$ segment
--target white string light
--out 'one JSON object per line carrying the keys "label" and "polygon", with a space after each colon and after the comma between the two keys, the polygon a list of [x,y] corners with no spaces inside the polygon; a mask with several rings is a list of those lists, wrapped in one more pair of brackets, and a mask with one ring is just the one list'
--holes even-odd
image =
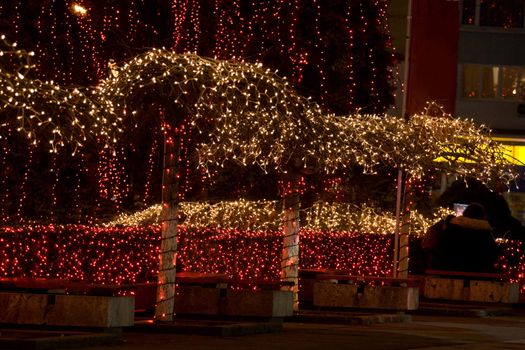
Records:
{"label": "white string light", "polygon": [[2,126],[13,124],[35,142],[43,139],[49,142],[53,153],[67,142],[78,148],[90,137],[116,143],[124,118],[133,118],[140,115],[134,107],[137,102],[149,98],[174,110],[185,111],[183,117],[189,118],[190,126],[209,136],[196,149],[201,167],[220,166],[224,160],[228,159],[243,165],[256,164],[265,170],[274,168],[285,173],[292,167],[332,173],[337,170],[357,165],[372,173],[382,165],[404,170],[418,178],[433,168],[465,176],[471,175],[485,182],[498,178],[511,182],[516,176],[503,148],[490,138],[490,130],[471,121],[442,116],[415,115],[408,119],[371,115],[337,116],[325,113],[317,104],[296,94],[285,80],[260,65],[234,61],[223,61],[156,49],[138,56],[121,66],[112,66],[114,73],[92,90],[66,89],[52,83],[27,78],[31,67],[30,54],[6,43],[4,37],[4,50],[0,51],[2,55],[14,55],[20,62],[13,71],[0,66],[0,100],[6,108],[14,109],[18,114],[17,119],[8,119]]}

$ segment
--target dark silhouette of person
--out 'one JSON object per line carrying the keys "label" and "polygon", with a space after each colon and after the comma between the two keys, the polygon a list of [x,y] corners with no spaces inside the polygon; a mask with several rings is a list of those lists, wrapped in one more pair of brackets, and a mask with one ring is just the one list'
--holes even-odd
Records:
{"label": "dark silhouette of person", "polygon": [[422,242],[422,246],[427,255],[427,268],[442,270],[473,272],[495,272],[495,263],[499,256],[499,250],[492,233],[492,229],[486,218],[485,210],[481,204],[477,203],[471,203],[464,211],[462,216],[457,216],[450,215],[445,219],[440,221],[432,226],[428,231]]}
{"label": "dark silhouette of person", "polygon": [[489,222],[493,230],[493,235],[497,238],[501,238],[525,241],[525,229],[519,220],[513,217],[508,204],[505,199],[501,194],[509,188],[500,183],[493,192],[480,181],[468,176],[465,180],[457,180],[441,195],[436,204],[445,207],[452,208],[454,203],[480,203],[483,207],[487,216],[486,218]]}

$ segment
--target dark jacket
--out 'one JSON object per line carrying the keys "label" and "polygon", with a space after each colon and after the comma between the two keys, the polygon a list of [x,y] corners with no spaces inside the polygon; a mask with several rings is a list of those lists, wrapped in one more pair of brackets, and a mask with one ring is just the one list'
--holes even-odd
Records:
{"label": "dark jacket", "polygon": [[491,232],[491,228],[488,221],[461,216],[458,217],[450,216],[445,219],[432,226],[423,241],[423,249],[428,253],[428,267],[434,269],[458,271],[483,272],[494,272],[494,265],[499,256],[498,251],[498,247]]}

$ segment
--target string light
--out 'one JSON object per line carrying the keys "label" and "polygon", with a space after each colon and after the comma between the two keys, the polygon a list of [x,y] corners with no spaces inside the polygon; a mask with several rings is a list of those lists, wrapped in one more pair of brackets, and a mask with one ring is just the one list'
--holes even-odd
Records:
{"label": "string light", "polygon": [[77,88],[64,88],[49,81],[43,81],[29,78],[31,70],[34,66],[30,60],[34,53],[17,48],[16,44],[8,43],[2,34],[0,44],[0,55],[12,57],[19,62],[13,69],[0,65],[0,102],[3,110],[10,110],[17,114],[17,118],[7,118],[0,127],[4,128],[9,126],[25,134],[30,141],[35,144],[44,141],[48,143],[51,152],[56,152],[66,144],[70,145],[74,154],[86,141],[98,138],[107,144],[112,144],[116,142],[116,135],[121,131],[117,125],[122,119],[112,114],[112,106],[106,106],[104,100],[94,102],[90,92],[85,92]]}
{"label": "string light", "polygon": [[[0,277],[35,277],[58,278],[96,283],[121,284],[155,281],[158,269],[160,230],[159,225],[136,227],[117,227],[107,228],[77,225],[51,225],[47,226],[27,226],[18,228],[0,227]],[[257,231],[217,228],[199,228],[192,226],[179,226],[178,265],[180,271],[192,271],[210,273],[223,273],[236,279],[247,280],[278,280],[280,275],[280,254],[282,247],[282,232],[273,230]],[[389,276],[391,272],[392,235],[369,235],[352,232],[302,229],[300,233],[301,269],[334,269],[345,270],[354,275]],[[498,242],[503,252],[497,266],[507,278],[520,284],[521,292],[525,294],[525,247],[523,242],[517,241]],[[411,237],[414,245],[420,238]]]}
{"label": "string light", "polygon": [[[490,138],[490,130],[469,120],[456,119],[446,116],[414,115],[409,119],[369,115],[338,116],[326,113],[319,105],[294,93],[287,81],[260,66],[244,62],[223,61],[205,58],[190,54],[179,54],[163,50],[153,50],[136,57],[121,67],[117,76],[108,78],[100,84],[98,92],[115,109],[125,111],[130,109],[134,100],[145,96],[174,102],[175,107],[189,112],[186,123],[194,127],[205,121],[214,125],[207,140],[199,145],[196,150],[201,166],[221,166],[226,158],[241,165],[257,164],[264,170],[271,168],[286,172],[290,167],[299,167],[331,173],[338,169],[344,169],[351,165],[359,165],[372,174],[380,165],[404,170],[420,179],[428,170],[439,169],[465,176],[472,175],[486,182],[495,177],[511,181],[517,176],[506,159],[504,150]],[[158,91],[167,91],[169,95],[159,96]],[[190,95],[191,103],[184,102]]]}
{"label": "string light", "polygon": [[[16,112],[19,118],[8,121],[3,127],[16,128],[32,141],[49,140],[51,151],[56,152],[67,143],[79,149],[89,137],[115,144],[122,121],[116,114],[129,119],[134,100],[155,95],[161,101],[174,101],[175,107],[186,112],[186,125],[196,128],[209,123],[213,126],[208,139],[197,147],[200,163],[204,167],[221,166],[226,158],[243,165],[256,164],[267,170],[276,168],[284,172],[293,167],[331,172],[357,163],[370,173],[382,166],[401,168],[420,178],[428,169],[442,169],[462,175],[476,175],[486,180],[497,177],[513,181],[515,174],[505,161],[502,150],[491,140],[487,129],[475,126],[472,122],[444,117],[415,116],[408,120],[369,115],[339,116],[328,114],[318,105],[295,94],[286,80],[256,64],[205,59],[195,55],[156,50],[140,55],[114,71],[118,73],[102,82],[93,93],[77,89],[65,89],[53,83],[28,78],[31,69],[30,54],[4,43],[8,48],[1,52],[25,63],[16,69],[17,75],[6,69],[0,71],[1,100],[6,108]],[[158,228],[93,228],[77,226],[25,228],[33,233],[28,241],[19,231],[6,229],[6,237],[15,232],[13,244],[2,234],[1,243],[7,242],[0,269],[17,275],[52,276],[119,283],[144,280],[147,274],[155,274],[158,254]],[[223,272],[243,278],[275,278],[279,272],[278,242],[281,238],[277,220],[267,220],[274,225],[256,227],[257,231],[247,231],[248,225],[238,220],[275,214],[263,202],[259,213],[251,205],[239,205],[245,210],[231,209],[227,204],[217,211],[213,205],[203,204],[204,209],[184,211],[188,223],[196,223],[180,229],[181,266],[189,269]],[[352,230],[353,220],[343,221],[343,212],[348,213],[352,208],[330,208],[335,215],[331,221],[322,207],[314,207],[310,214],[312,228],[303,230],[302,260],[305,267],[346,268],[361,274],[389,274],[389,235],[364,235],[342,231],[345,226]],[[175,47],[197,52],[203,35],[199,3],[193,2],[178,13],[183,43]],[[51,19],[50,34],[54,40],[48,49],[40,42],[38,53],[56,64],[56,79],[62,83],[70,83],[72,75],[60,63],[56,36],[59,30],[57,19],[43,7],[40,17]],[[104,65],[98,56],[101,48],[97,35],[109,33],[95,30],[84,7],[76,3],[84,11],[75,19],[85,31],[82,41],[92,45],[81,52],[91,54],[97,77],[101,78]],[[117,196],[126,193],[125,177],[119,175],[120,150],[108,149],[107,168],[101,170],[109,179],[123,179],[121,183],[104,185],[104,195],[119,204]],[[328,95],[325,65],[327,61],[322,45],[319,21],[321,14],[320,2],[315,1],[315,46],[322,55],[314,64],[320,76],[321,96]],[[246,24],[239,14],[239,2],[233,1],[235,15],[223,18],[217,51],[225,55],[230,38],[239,38],[231,27],[235,18]],[[365,54],[372,65],[370,91],[375,106],[383,106],[376,81],[380,78],[376,52],[370,46]],[[301,83],[309,52],[299,51],[297,37],[290,50],[294,58],[292,79]],[[360,232],[390,233],[391,221],[374,218],[375,228],[363,214],[358,224]],[[135,2],[131,2],[128,17],[133,20],[128,39],[132,41],[137,33]],[[118,27],[118,9],[114,8],[117,14],[105,16],[108,28]],[[361,10],[363,36],[371,27],[366,11]],[[234,57],[244,54],[243,43],[232,40]],[[220,260],[210,260],[202,254],[210,249],[220,253]],[[299,20],[294,18],[288,32],[298,34]],[[32,259],[27,258],[29,247],[39,247]],[[259,11],[261,24],[272,11]],[[298,1],[290,5],[299,17],[300,10]],[[268,39],[276,34],[266,26],[264,32]],[[343,250],[352,251],[353,256],[344,255]],[[140,247],[138,254],[130,247]],[[281,0],[280,9],[286,7]]]}
{"label": "string light", "polygon": [[[260,38],[257,33],[262,33],[266,41],[277,40],[277,47],[283,57],[290,57],[293,67],[291,75],[286,69],[282,71],[290,76],[294,83],[301,82],[303,69],[310,63],[319,67],[318,72],[325,71],[324,64],[331,64],[324,51],[317,52],[318,60],[313,60],[313,52],[304,47],[304,39],[298,37],[299,33],[298,29],[309,10],[314,9],[316,26],[314,39],[310,41],[318,48],[323,42],[322,38],[327,35],[319,21],[329,10],[318,1],[308,2],[297,1],[293,2],[278,1],[275,6],[275,12],[271,2],[243,3],[243,12],[240,11],[241,1],[231,1],[231,7],[226,6],[218,1],[213,2],[214,9],[223,14],[227,13],[232,16],[219,16],[218,20],[222,21],[218,32],[214,34],[216,39],[212,46],[219,51],[222,58],[238,57],[251,52],[245,51],[247,43],[238,38],[251,38],[252,42],[258,42]],[[106,37],[112,30],[130,28],[126,32],[127,39],[131,41],[136,40],[140,33],[139,28],[146,28],[145,23],[141,22],[137,9],[142,5],[137,1],[129,1],[125,12],[119,4],[104,5],[103,16],[103,27],[100,31],[94,17],[88,14],[94,13],[95,8],[91,9],[85,1],[78,1],[73,4],[83,9],[86,16],[71,16],[69,7],[63,6],[65,10],[65,26],[69,58],[73,62],[89,62],[95,69],[85,68],[86,75],[96,73],[96,78],[101,78],[105,72],[106,62],[102,59]],[[329,152],[319,152],[299,154],[288,162],[298,162],[307,167],[320,168],[329,172],[338,167],[343,167],[355,160],[372,173],[377,165],[385,163],[381,156],[374,157],[362,155],[367,151],[351,151],[356,153],[354,159],[348,154],[347,150],[337,151],[337,147],[355,136],[342,128],[322,125],[315,120],[317,130],[313,136],[326,135],[330,144],[325,147],[333,149]],[[173,14],[176,18],[174,30],[176,35],[182,35],[181,44],[173,46],[180,51],[190,50],[204,52],[203,43],[203,38],[210,35],[202,24],[202,18],[207,9],[198,2],[181,1],[173,0],[172,5]],[[346,10],[342,17],[346,32],[351,33],[348,40],[354,43],[364,43],[368,45],[368,41],[354,36],[369,33],[382,25],[386,17],[386,2],[372,2],[369,7],[365,7],[361,2],[343,2]],[[54,74],[56,80],[69,83],[72,79],[72,69],[60,65],[56,45],[47,45],[39,38],[41,50],[36,51],[47,58],[37,57],[40,61],[40,68],[44,68],[44,63],[50,63],[50,77]],[[253,158],[248,155],[258,153],[253,150],[240,149],[234,140],[226,140],[238,149],[234,153],[216,154],[216,160],[205,161],[210,165],[220,165],[223,159],[231,155],[235,156],[235,160],[242,164],[250,164]],[[60,14],[51,12],[52,6],[40,7],[39,23],[49,23],[51,40],[55,40],[59,30]],[[381,74],[379,70],[381,63],[374,59],[364,61],[373,64],[371,77],[375,77],[372,85],[377,93],[378,88],[375,80],[388,79],[388,75]],[[310,142],[305,133],[298,135],[292,133],[304,126],[305,122],[294,124],[291,131],[286,129],[290,140],[299,139],[316,148],[317,144]],[[261,163],[266,169],[274,164],[274,160],[280,162],[279,166],[284,170],[288,164],[284,163],[287,154],[283,152],[277,153],[272,161],[267,163]],[[352,72],[362,71],[361,66],[359,70],[354,69],[355,57],[353,51],[345,61],[349,68],[350,80],[354,82],[361,79],[354,79]],[[80,50],[74,46],[73,33],[78,25],[80,49],[84,60],[71,59]],[[16,29],[20,27],[20,17],[19,0],[14,5],[16,14],[13,18]],[[233,37],[236,41],[231,50],[227,50],[220,44],[221,40],[228,42]],[[380,152],[386,151],[395,154],[403,147],[406,140],[402,139],[397,149],[379,149]],[[315,164],[327,154],[331,156],[326,158],[334,164],[330,165]],[[39,25],[38,30],[40,37],[46,32],[47,25]],[[334,135],[348,133],[339,141],[329,140]],[[259,124],[263,122],[257,120],[257,113],[253,113],[249,120]],[[207,116],[198,116],[210,121],[214,116],[208,111],[204,111]],[[377,98],[373,106],[385,105],[385,100]],[[456,164],[451,164],[446,171],[455,172]],[[391,162],[398,166],[411,170],[401,162]],[[367,53],[377,58],[377,53],[369,48]],[[55,152],[62,144],[58,142],[52,148]],[[264,60],[261,54],[258,46],[257,59]],[[126,187],[126,184],[115,184],[114,188]],[[475,174],[476,170],[470,165],[469,173]],[[227,101],[231,104],[238,103],[228,97]],[[348,98],[352,100],[356,95],[353,91]],[[184,90],[183,95],[191,94],[191,90]],[[367,142],[361,142],[360,147],[367,147]],[[215,143],[223,142],[228,135],[224,137]],[[395,137],[397,132],[385,135]],[[353,127],[353,122],[349,122],[348,128]],[[212,143],[207,147],[211,148],[217,145]],[[260,157],[254,161],[259,165]],[[104,168],[102,172],[109,172],[108,168]],[[347,117],[333,119],[354,119]],[[291,13],[290,21],[283,20],[288,18]],[[106,105],[107,109],[111,112],[111,107]],[[426,152],[422,146],[420,152]],[[431,160],[426,165],[433,165]],[[460,174],[467,173],[461,169]],[[293,110],[288,114],[295,115]],[[34,132],[30,132],[29,135],[34,136]],[[486,179],[491,178],[484,173]],[[176,91],[179,96],[182,91]],[[116,196],[108,195],[110,199]],[[513,176],[505,178],[511,180]],[[274,24],[277,18],[278,25]],[[406,156],[411,157],[408,151]],[[506,169],[499,173],[505,173]],[[291,40],[287,40],[288,35]]]}
{"label": "string light", "polygon": [[[256,201],[238,200],[236,201],[221,201],[216,203],[202,202],[180,202],[179,207],[179,222],[187,226],[202,228],[206,227],[257,231],[280,230],[282,225],[281,209],[283,205],[277,201]],[[312,207],[303,210],[305,215],[301,226],[307,229],[318,230],[360,232],[370,234],[389,234],[395,231],[395,218],[393,213],[386,211],[381,211],[369,205],[360,206],[343,203],[316,202]],[[119,226],[142,226],[160,223],[161,211],[161,205],[155,205],[132,214],[122,214],[104,225],[108,227]],[[422,215],[416,210],[412,211],[410,223],[412,232],[417,236],[425,233],[429,227],[439,220],[454,212],[447,209],[439,208],[428,217]]]}
{"label": "string light", "polygon": [[[212,125],[205,140],[196,147],[201,167],[220,166],[227,159],[242,165],[256,164],[264,170],[275,169],[285,172],[292,167],[329,173],[357,164],[370,173],[383,166],[405,170],[419,179],[429,170],[436,169],[465,176],[472,175],[487,182],[492,178],[502,178],[508,182],[517,177],[504,151],[490,136],[490,130],[476,125],[471,121],[442,116],[416,115],[409,119],[367,115],[338,116],[324,112],[320,106],[294,93],[287,81],[261,66],[242,62],[230,62],[203,58],[192,54],[179,54],[163,50],[152,50],[115,69],[118,73],[107,78],[91,93],[91,99],[77,89],[69,91],[52,84],[28,79],[19,70],[16,75],[2,68],[0,78],[5,80],[6,93],[1,97],[9,107],[19,112],[19,117],[5,124],[25,132],[30,140],[44,139],[40,135],[52,126],[50,143],[52,153],[68,142],[79,148],[88,136],[108,140],[109,136],[118,134],[123,120],[115,115],[136,118],[138,114],[132,109],[133,101],[148,96],[166,101],[172,101],[176,107],[186,111],[184,124],[202,133],[201,125]],[[103,148],[101,153],[111,153],[107,160],[100,163],[103,168],[100,172],[110,179],[120,179],[117,168],[117,151]],[[119,205],[120,199],[128,190],[125,183],[108,187],[101,176],[101,197],[113,200]],[[29,54],[21,50],[1,51],[27,61],[23,71],[30,69]],[[72,121],[65,126],[60,114],[47,117],[48,108],[61,111]],[[158,91],[165,91],[168,95],[159,95]],[[116,142],[117,137],[113,136],[110,142]]]}
{"label": "string light", "polygon": [[[12,132],[9,128],[6,133],[7,137],[0,137],[1,148],[0,161],[0,168],[3,171],[1,175],[0,182],[0,188],[6,189],[9,188],[7,179],[8,179],[7,173],[11,171],[11,169],[8,165],[8,157],[10,153],[10,148],[7,142],[8,139],[10,139]],[[11,220],[11,216],[8,211],[8,207],[11,201],[11,194],[9,190],[4,190],[6,191],[2,191],[0,203],[0,219],[2,225],[6,225]]]}

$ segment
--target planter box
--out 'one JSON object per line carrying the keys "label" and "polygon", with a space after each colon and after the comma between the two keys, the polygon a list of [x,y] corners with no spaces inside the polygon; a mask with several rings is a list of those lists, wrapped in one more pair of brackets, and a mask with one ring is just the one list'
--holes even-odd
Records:
{"label": "planter box", "polygon": [[354,284],[344,284],[334,283],[330,281],[323,281],[314,283],[314,289],[313,302],[314,306],[323,307],[357,308],[376,309],[409,310],[416,310],[419,305],[419,288],[415,287],[389,286],[366,285]]}
{"label": "planter box", "polygon": [[511,303],[517,303],[519,300],[519,285],[515,283],[502,282],[496,281],[478,280],[466,278],[453,278],[425,277],[424,297],[430,299],[461,300],[465,301],[484,302]]}
{"label": "planter box", "polygon": [[0,319],[0,323],[63,326],[96,327],[107,328],[132,326],[134,322],[134,297],[99,296],[48,294],[40,294],[9,292],[0,292],[0,299]]}
{"label": "planter box", "polygon": [[237,316],[270,317],[284,317],[293,315],[293,293],[288,291],[262,290],[235,290],[220,288],[213,288],[193,286],[189,287],[182,287],[176,287],[175,312],[179,314],[208,315]]}
{"label": "planter box", "polygon": [[235,316],[277,317],[285,317],[293,315],[293,293],[289,291],[261,290],[228,290],[226,298],[222,299],[221,310],[222,315]]}

